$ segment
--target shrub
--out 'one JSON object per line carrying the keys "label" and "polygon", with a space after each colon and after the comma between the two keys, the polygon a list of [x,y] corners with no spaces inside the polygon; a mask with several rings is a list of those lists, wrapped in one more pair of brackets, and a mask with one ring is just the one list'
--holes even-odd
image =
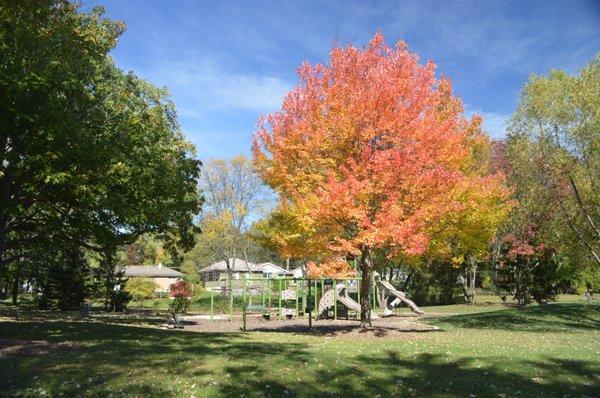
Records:
{"label": "shrub", "polygon": [[501,259],[498,264],[497,269],[498,279],[496,283],[501,290],[512,293],[519,304],[530,304],[532,299],[539,303],[544,303],[550,300],[555,300],[559,290],[558,286],[560,281],[560,270],[564,262],[564,258],[557,254],[555,250],[538,243],[529,236],[522,240],[513,235],[509,235],[501,241]]}
{"label": "shrub", "polygon": [[170,296],[174,299],[169,303],[169,308],[174,318],[179,313],[186,313],[189,308],[190,303],[190,299],[193,295],[192,286],[189,282],[185,281],[179,281],[171,285],[170,290]]}
{"label": "shrub", "polygon": [[156,283],[152,279],[143,277],[131,277],[127,282],[124,290],[129,293],[134,300],[138,302],[138,305],[143,306],[145,300],[153,298],[155,293],[156,287]]}

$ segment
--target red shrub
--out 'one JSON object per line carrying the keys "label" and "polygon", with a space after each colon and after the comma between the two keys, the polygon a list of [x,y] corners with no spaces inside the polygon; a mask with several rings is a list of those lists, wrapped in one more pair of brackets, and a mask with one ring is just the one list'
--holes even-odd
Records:
{"label": "red shrub", "polygon": [[183,298],[188,299],[193,295],[192,289],[192,285],[188,282],[182,280],[175,283],[170,286],[170,296],[176,298]]}

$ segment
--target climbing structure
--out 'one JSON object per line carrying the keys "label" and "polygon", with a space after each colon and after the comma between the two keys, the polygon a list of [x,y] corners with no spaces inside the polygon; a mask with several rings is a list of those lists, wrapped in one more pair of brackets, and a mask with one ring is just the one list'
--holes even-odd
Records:
{"label": "climbing structure", "polygon": [[[343,284],[335,284],[335,290],[333,288],[325,292],[319,301],[317,317],[323,317],[330,308],[334,307],[336,300],[348,308],[348,309],[353,310],[360,314],[361,308],[360,304],[347,295],[346,288]],[[376,314],[372,312],[371,317],[372,319],[377,318]]]}
{"label": "climbing structure", "polygon": [[384,311],[384,315],[393,315],[393,308],[403,302],[409,306],[412,311],[420,315],[425,313],[411,300],[407,298],[404,292],[398,290],[392,285],[388,281],[382,280],[378,281],[379,286],[387,291],[394,299],[390,300],[389,297],[386,301],[387,305]]}

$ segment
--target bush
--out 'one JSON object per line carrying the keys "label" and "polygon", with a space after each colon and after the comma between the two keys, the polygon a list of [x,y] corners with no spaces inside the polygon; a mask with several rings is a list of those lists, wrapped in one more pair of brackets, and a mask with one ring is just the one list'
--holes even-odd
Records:
{"label": "bush", "polygon": [[170,290],[170,296],[173,298],[169,305],[169,309],[175,319],[177,314],[182,313],[186,313],[189,308],[190,304],[190,299],[193,295],[192,286],[189,282],[181,280],[171,285]]}
{"label": "bush", "polygon": [[120,290],[111,295],[110,307],[115,311],[120,312],[124,310],[132,297],[126,290]]}
{"label": "bush", "polygon": [[132,298],[138,302],[138,305],[143,306],[145,300],[153,298],[155,293],[156,287],[156,283],[152,279],[143,277],[131,277],[127,282],[124,290],[130,294]]}
{"label": "bush", "polygon": [[462,301],[462,288],[458,281],[458,279],[461,274],[461,269],[453,266],[452,262],[436,261],[432,261],[431,263],[408,269],[409,276],[405,286],[400,286],[411,299],[418,305],[439,305],[454,304]]}
{"label": "bush", "polygon": [[541,244],[537,245],[529,242],[523,243],[511,237],[509,239],[505,238],[503,242],[501,260],[498,265],[496,285],[502,290],[512,293],[519,304],[526,305],[531,303],[532,299],[539,303],[544,303],[550,300],[555,300],[559,290],[559,284],[561,280],[560,269],[566,261],[552,249],[545,247]]}
{"label": "bush", "polygon": [[194,302],[202,301],[201,300],[205,291],[204,284],[202,280],[198,277],[194,276],[186,276],[185,279],[191,286],[192,293],[191,300]]}

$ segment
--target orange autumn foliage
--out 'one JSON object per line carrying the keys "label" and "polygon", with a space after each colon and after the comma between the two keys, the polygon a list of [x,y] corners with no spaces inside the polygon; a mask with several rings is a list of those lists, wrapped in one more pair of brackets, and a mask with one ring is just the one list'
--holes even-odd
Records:
{"label": "orange autumn foliage", "polygon": [[354,268],[352,268],[344,258],[339,256],[317,263],[309,261],[307,265],[307,271],[308,277],[316,279],[321,278],[347,278],[356,277],[356,272]]}
{"label": "orange autumn foliage", "polygon": [[[360,256],[363,271],[371,249],[385,248],[391,254],[419,255],[426,251],[430,243],[432,226],[450,212],[457,211],[464,207],[453,192],[469,178],[475,178],[472,170],[477,161],[477,147],[483,142],[480,117],[465,118],[461,101],[452,94],[452,86],[449,80],[436,78],[434,62],[420,64],[417,56],[409,52],[402,41],[392,49],[378,32],[366,48],[333,46],[329,65],[304,63],[298,70],[300,83],[285,97],[281,110],[261,118],[253,140],[253,154],[256,167],[264,180],[280,194],[304,231],[311,231],[305,238],[307,251],[318,249],[325,260],[313,267],[321,267],[323,272],[336,273],[339,261],[349,255]],[[494,190],[499,178],[485,186]]]}

